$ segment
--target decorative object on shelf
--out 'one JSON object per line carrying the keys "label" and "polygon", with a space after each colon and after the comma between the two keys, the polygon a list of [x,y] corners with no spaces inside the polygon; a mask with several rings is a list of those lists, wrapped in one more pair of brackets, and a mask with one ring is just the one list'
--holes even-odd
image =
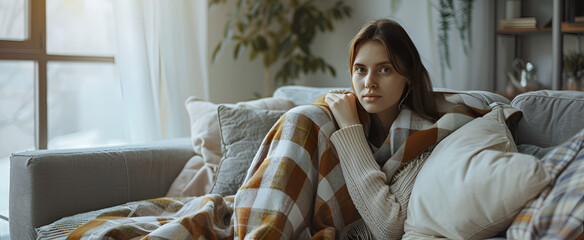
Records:
{"label": "decorative object on shelf", "polygon": [[281,80],[285,85],[288,80],[298,78],[299,74],[314,73],[318,71],[327,72],[334,76],[336,75],[334,68],[321,57],[316,56],[311,52],[310,47],[317,32],[334,31],[333,22],[350,17],[353,9],[342,0],[332,4],[327,4],[332,1],[300,0],[273,1],[257,0],[237,1],[221,0],[209,0],[209,7],[229,2],[235,5],[233,10],[229,15],[228,21],[225,26],[223,39],[217,44],[212,55],[212,62],[216,59],[225,45],[229,43],[235,44],[233,58],[237,60],[241,48],[249,48],[249,59],[254,60],[258,55],[262,56],[264,72],[264,96],[270,96],[272,89],[272,76],[270,72],[270,66],[280,60],[284,61],[274,77],[276,81]]}
{"label": "decorative object on shelf", "polygon": [[563,71],[567,80],[567,90],[580,90],[580,82],[582,79],[582,75],[584,75],[584,53],[575,51],[570,51],[564,56],[564,60]]}
{"label": "decorative object on shelf", "polygon": [[[508,72],[507,74],[513,86],[519,90],[520,92],[524,92],[536,90],[540,88],[540,84],[536,79],[536,68],[534,64],[530,62],[524,60],[520,58],[516,58],[512,63],[512,66],[516,73]],[[517,79],[516,74],[520,75],[519,76],[519,80]]]}
{"label": "decorative object on shelf", "polygon": [[468,54],[468,50],[471,46],[471,29],[473,0],[459,0],[457,5],[453,0],[439,0],[437,5],[433,5],[438,10],[439,16],[439,22],[438,35],[441,61],[440,62],[442,78],[444,86],[446,85],[444,81],[445,67],[451,70],[449,39],[449,33],[452,23],[458,29],[459,35],[462,42],[464,53]]}
{"label": "decorative object on shelf", "polygon": [[521,0],[506,0],[505,5],[505,18],[507,19],[511,19],[520,18],[521,16]]}

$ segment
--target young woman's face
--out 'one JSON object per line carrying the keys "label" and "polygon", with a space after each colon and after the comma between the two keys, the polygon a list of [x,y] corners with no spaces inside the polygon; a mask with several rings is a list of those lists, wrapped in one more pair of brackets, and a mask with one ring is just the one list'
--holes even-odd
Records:
{"label": "young woman's face", "polygon": [[355,60],[352,67],[352,82],[354,89],[359,101],[366,111],[370,113],[376,113],[381,118],[386,114],[396,113],[397,109],[402,93],[407,82],[407,78],[397,73],[391,63],[385,47],[378,41],[367,41],[360,44],[356,47],[356,51]]}

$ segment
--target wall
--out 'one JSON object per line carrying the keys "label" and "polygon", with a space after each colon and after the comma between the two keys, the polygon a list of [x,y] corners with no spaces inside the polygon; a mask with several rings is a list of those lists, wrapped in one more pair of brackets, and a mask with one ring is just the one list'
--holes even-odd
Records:
{"label": "wall", "polygon": [[[233,52],[234,46],[226,45],[221,55],[218,56],[215,63],[209,62],[209,82],[210,100],[217,103],[232,102],[253,99],[255,93],[263,94],[263,68],[259,57],[252,61],[248,60],[249,53],[246,48],[241,50],[238,61],[233,59]],[[225,4],[220,5],[216,5],[210,8],[208,14],[208,59],[210,60],[217,43],[223,38],[224,28],[227,21],[227,15],[231,10],[232,6]]]}

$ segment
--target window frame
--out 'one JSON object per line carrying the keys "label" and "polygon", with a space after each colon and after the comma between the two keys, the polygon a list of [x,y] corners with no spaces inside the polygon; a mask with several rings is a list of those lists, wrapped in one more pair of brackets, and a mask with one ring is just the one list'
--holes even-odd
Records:
{"label": "window frame", "polygon": [[47,80],[47,66],[49,61],[82,62],[91,62],[96,63],[100,62],[109,63],[115,63],[114,56],[69,55],[59,54],[47,54],[46,43],[46,0],[27,0],[26,3],[28,7],[28,38],[22,41],[14,40],[0,40],[0,60],[27,60],[34,61],[36,69],[34,83],[35,108],[34,135],[35,149],[47,149],[48,143]]}

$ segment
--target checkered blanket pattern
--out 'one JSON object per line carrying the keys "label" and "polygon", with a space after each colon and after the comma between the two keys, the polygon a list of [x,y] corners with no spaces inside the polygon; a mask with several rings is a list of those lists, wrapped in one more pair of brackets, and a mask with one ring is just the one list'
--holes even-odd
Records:
{"label": "checkered blanket pattern", "polygon": [[[329,139],[336,127],[329,110],[319,102],[315,105],[297,107],[284,114],[265,138],[249,169],[244,183],[235,196],[224,197],[213,195],[191,198],[165,198],[136,202],[65,218],[37,230],[41,239],[107,239],[113,237],[127,239],[198,239],[202,238],[223,239],[342,239],[361,219],[349,195],[335,150]],[[458,106],[449,109],[437,123],[432,124],[407,109],[402,110],[404,117],[399,118],[385,145],[394,149],[376,156],[387,161],[392,154],[400,157],[391,159],[397,162],[396,169],[402,164],[414,158],[428,146],[432,146],[457,128],[488,111],[487,105],[469,106]],[[465,104],[465,99],[454,95],[452,102]]]}
{"label": "checkered blanket pattern", "polygon": [[286,113],[268,134],[253,161],[243,185],[237,192],[235,204],[236,226],[236,239],[288,239],[295,238],[336,239],[339,230],[361,218],[351,200],[343,177],[338,158],[329,137],[337,129],[329,111],[322,107],[314,106],[303,106],[294,108]]}
{"label": "checkered blanket pattern", "polygon": [[539,196],[527,203],[517,216],[507,232],[507,238],[513,239],[584,239],[584,129],[573,137],[544,156],[541,160],[544,165],[549,171],[554,180],[552,184],[545,188]]}
{"label": "checkered blanket pattern", "polygon": [[88,239],[162,239],[166,240],[175,239],[230,239],[233,235],[233,224],[231,220],[233,205],[233,197],[222,197],[218,195],[208,195],[200,197],[168,198],[163,198],[133,202],[100,210],[83,213],[61,219],[51,224],[37,229],[37,239],[65,239],[69,240]]}

